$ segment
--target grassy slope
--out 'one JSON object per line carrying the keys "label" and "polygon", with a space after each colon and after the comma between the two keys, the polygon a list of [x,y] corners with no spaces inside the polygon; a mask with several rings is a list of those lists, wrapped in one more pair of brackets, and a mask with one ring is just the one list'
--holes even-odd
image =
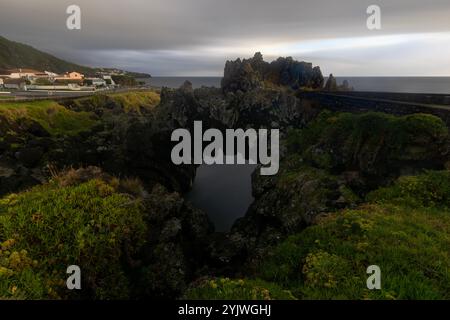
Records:
{"label": "grassy slope", "polygon": [[109,95],[114,99],[120,102],[124,107],[126,113],[132,110],[139,111],[137,108],[141,106],[150,110],[160,103],[160,95],[153,91],[148,91],[144,92],[131,92],[119,94],[115,94]]}
{"label": "grassy slope", "polygon": [[[277,247],[262,261],[254,280],[248,283],[259,283],[259,285],[248,290],[267,290],[267,296],[276,299],[286,299],[286,289],[297,299],[450,299],[450,202],[450,171],[429,172],[420,176],[401,178],[394,186],[376,191],[369,195],[367,203],[354,210],[344,210],[324,218],[317,224],[289,238]],[[248,292],[243,292],[241,288],[228,286],[226,290],[211,283],[204,283],[187,292],[186,297],[197,299],[248,298]],[[381,268],[382,290],[368,290],[366,286],[367,275],[366,268],[370,265],[377,265]],[[214,283],[223,281],[218,279]]]}
{"label": "grassy slope", "polygon": [[[48,184],[36,187],[20,194],[12,194],[0,200],[0,299],[42,299],[71,297],[76,298],[77,293],[92,298],[101,299],[128,298],[129,280],[125,275],[124,260],[135,252],[143,244],[146,227],[140,201],[123,192],[120,181],[116,179],[109,180],[95,179],[81,183],[76,182],[77,174],[74,170],[65,175],[57,178]],[[65,283],[67,267],[73,264],[80,265],[82,269],[84,290],[80,293],[68,291]]]}
{"label": "grassy slope", "polygon": [[73,135],[89,129],[96,124],[96,120],[94,120],[91,113],[85,112],[75,112],[67,109],[56,102],[45,100],[46,101],[24,102],[8,102],[0,103],[0,116],[4,116],[9,122],[16,122],[22,118],[28,118],[37,122],[52,135]]}
{"label": "grassy slope", "polygon": [[159,104],[160,100],[160,94],[154,91],[132,91],[132,92],[109,94],[97,94],[93,96],[75,100],[75,105],[79,107],[82,110],[94,110],[99,108],[103,108],[111,102],[118,105],[127,113],[131,112],[140,113],[140,109],[141,107],[149,111]]}
{"label": "grassy slope", "polygon": [[[262,264],[260,276],[289,288],[300,298],[393,299],[450,299],[450,285],[450,209],[447,202],[450,197],[450,171],[431,172],[415,177],[402,178],[392,187],[384,188],[369,195],[369,202],[355,210],[345,210],[335,215],[325,218],[316,225],[289,239],[275,249],[271,256]],[[379,265],[382,273],[382,290],[369,291],[366,287],[366,268],[370,265]],[[416,198],[415,202],[408,202],[412,197]]]}
{"label": "grassy slope", "polygon": [[73,111],[68,109],[54,101],[45,100],[30,102],[12,102],[6,101],[0,102],[0,116],[4,116],[10,124],[18,123],[22,119],[30,119],[37,122],[52,135],[75,135],[80,132],[88,130],[98,123],[92,111],[98,108],[104,108],[108,102],[113,102],[117,104],[127,113],[131,112],[140,113],[142,108],[151,111],[155,106],[159,104],[160,98],[159,93],[152,91],[137,91],[133,92],[111,94],[107,95],[101,94],[74,100],[75,105],[80,107],[79,109],[84,111]]}

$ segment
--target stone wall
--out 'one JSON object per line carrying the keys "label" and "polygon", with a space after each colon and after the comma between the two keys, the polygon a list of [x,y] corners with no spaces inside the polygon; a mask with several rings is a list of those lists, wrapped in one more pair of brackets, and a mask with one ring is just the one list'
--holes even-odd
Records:
{"label": "stone wall", "polygon": [[[372,111],[383,112],[396,115],[402,115],[418,113],[423,113],[432,114],[439,117],[450,127],[450,108],[449,95],[438,95],[398,93],[382,93],[372,92],[368,93],[362,92],[338,92],[334,93],[316,92],[303,92],[298,95],[305,103],[314,107],[331,109],[332,111],[349,112],[365,112]],[[429,104],[423,103],[423,101],[431,101],[437,104]]]}

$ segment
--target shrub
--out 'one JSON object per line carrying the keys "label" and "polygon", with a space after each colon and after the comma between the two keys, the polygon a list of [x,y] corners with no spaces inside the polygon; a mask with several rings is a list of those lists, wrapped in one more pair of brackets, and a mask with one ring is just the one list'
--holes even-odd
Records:
{"label": "shrub", "polygon": [[[321,218],[318,223],[289,238],[270,251],[262,260],[255,276],[292,292],[294,296],[300,299],[450,299],[449,253],[450,243],[450,210],[448,206],[449,171],[441,172],[430,172],[414,177],[402,177],[395,185],[373,192],[369,197],[373,204],[366,204],[354,210],[345,210]],[[379,265],[382,273],[382,290],[367,290],[366,285],[366,268],[371,265]],[[411,202],[415,196],[415,202]]]}
{"label": "shrub", "polygon": [[[117,192],[117,178],[107,181],[97,178],[76,184],[76,174],[72,171],[69,178],[61,177],[48,184],[36,187],[24,193],[10,195],[0,200],[0,240],[2,244],[0,252],[0,298],[47,299],[77,297],[101,299],[114,298],[128,298],[130,289],[129,271],[133,263],[133,258],[144,243],[146,232],[145,218],[139,200],[134,200],[129,195]],[[78,292],[71,292],[65,288],[66,268],[70,265],[79,265],[82,271],[82,291]]]}
{"label": "shrub", "polygon": [[54,101],[36,101],[34,102],[8,102],[0,105],[0,116],[4,116],[9,123],[14,124],[13,127],[17,127],[25,119],[30,119],[37,122],[49,133],[53,135],[75,135],[83,131],[88,131],[98,123],[90,112],[75,112],[67,109],[61,105]]}
{"label": "shrub", "polygon": [[450,171],[430,171],[417,176],[402,176],[392,187],[378,189],[368,195],[368,200],[374,202],[381,203],[390,202],[412,207],[443,207],[450,208]]}
{"label": "shrub", "polygon": [[259,280],[240,279],[232,280],[228,278],[215,278],[213,279],[206,279],[202,280],[186,292],[185,297],[187,299],[200,300],[271,300],[275,299],[282,300],[290,300],[295,299],[288,290],[283,290],[277,285]]}
{"label": "shrub", "polygon": [[399,117],[382,113],[371,112],[360,114],[337,113],[333,114],[327,112],[322,114],[306,128],[302,130],[291,131],[287,138],[288,148],[291,152],[301,153],[306,161],[320,168],[338,170],[358,169],[364,173],[378,176],[392,172],[406,166],[422,166],[441,169],[445,162],[445,152],[448,145],[448,129],[442,120],[432,115],[424,114],[414,114]]}
{"label": "shrub", "polygon": [[135,113],[140,114],[142,110],[149,111],[153,110],[160,102],[160,94],[152,90],[145,91],[136,91],[123,93],[103,94],[96,94],[92,96],[75,100],[71,102],[71,108],[80,111],[96,111],[100,109],[106,109],[114,107],[121,108],[126,113]]}

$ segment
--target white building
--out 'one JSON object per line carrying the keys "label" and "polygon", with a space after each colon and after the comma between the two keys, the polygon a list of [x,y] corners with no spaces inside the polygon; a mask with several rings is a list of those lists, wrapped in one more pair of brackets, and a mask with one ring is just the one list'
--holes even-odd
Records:
{"label": "white building", "polygon": [[105,75],[104,74],[103,79],[109,87],[110,86],[114,86],[112,87],[116,86],[115,82],[114,81],[111,76],[112,75]]}
{"label": "white building", "polygon": [[18,68],[20,69],[15,69],[9,70],[10,74],[9,73],[9,78],[14,79],[26,78],[28,79],[34,77],[39,74],[42,74],[42,72],[36,70],[30,69],[26,69]]}
{"label": "white building", "polygon": [[104,79],[98,78],[85,78],[85,83],[88,83],[86,84],[91,85],[97,87],[106,87],[107,83]]}
{"label": "white building", "polygon": [[48,71],[44,71],[44,73],[48,75],[49,78],[53,78],[58,77],[58,74]]}

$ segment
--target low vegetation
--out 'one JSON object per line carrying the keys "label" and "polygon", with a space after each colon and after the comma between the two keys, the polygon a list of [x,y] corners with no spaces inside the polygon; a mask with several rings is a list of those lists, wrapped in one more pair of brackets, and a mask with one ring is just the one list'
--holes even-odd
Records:
{"label": "low vegetation", "polygon": [[72,102],[70,107],[79,111],[94,111],[107,108],[111,109],[116,107],[122,110],[126,113],[135,113],[140,114],[143,112],[148,112],[153,110],[160,102],[160,95],[157,91],[149,90],[147,91],[134,91],[122,93],[104,94],[97,94],[87,98],[77,99]]}
{"label": "low vegetation", "polygon": [[[269,292],[288,292],[296,299],[450,299],[450,171],[444,170],[448,145],[448,129],[443,121],[431,115],[419,114],[398,117],[380,113],[349,114],[325,112],[304,129],[290,131],[287,140],[288,156],[283,159],[278,176],[256,185],[274,185],[271,189],[258,199],[254,206],[284,228],[284,233],[299,225],[296,221],[304,221],[307,225],[299,228],[279,244],[266,247],[265,253],[239,272],[247,276],[246,283],[258,283]],[[186,292],[186,297],[196,299],[240,299],[255,298],[252,289],[246,290],[236,285],[237,278],[225,281],[226,285],[213,285],[207,282],[200,283]],[[377,265],[381,270],[381,290],[368,290],[366,282],[368,278],[367,267]],[[303,217],[306,211],[315,216],[309,220]],[[272,299],[287,298],[271,293]]]}
{"label": "low vegetation", "polygon": [[124,112],[132,112],[130,111],[140,112],[139,108],[141,107],[148,110],[152,109],[160,103],[160,96],[158,92],[152,91],[136,91],[132,92],[113,94],[109,95],[123,106]]}
{"label": "low vegetation", "polygon": [[[90,171],[72,171],[57,177],[49,183],[19,194],[12,194],[0,200],[0,299],[48,299],[71,298],[92,298],[96,299],[129,298],[130,286],[129,271],[133,264],[133,256],[145,242],[146,227],[144,214],[139,199],[126,192],[128,184],[114,178],[106,178],[99,174],[96,178]],[[70,265],[83,265],[82,291],[74,292],[67,290],[65,280],[67,278],[66,269]]]}
{"label": "low vegetation", "polygon": [[285,300],[294,300],[295,298],[289,290],[285,290],[275,284],[260,280],[239,279],[219,278],[214,278],[212,279],[204,279],[195,284],[192,289],[188,290],[186,298],[197,300],[233,300],[237,299],[248,300],[270,300],[274,299]]}
{"label": "low vegetation", "polygon": [[431,166],[435,163],[428,160],[439,160],[445,152],[448,141],[448,128],[440,118],[426,114],[414,114],[399,117],[383,113],[370,112],[361,114],[338,113],[336,114],[325,112],[315,121],[303,130],[292,131],[288,139],[289,150],[294,153],[301,152],[307,161],[319,167],[331,170],[360,169],[363,173],[374,174],[381,174],[399,169],[406,162],[418,162],[427,160]]}
{"label": "low vegetation", "polygon": [[86,112],[75,112],[67,109],[55,101],[43,100],[44,101],[22,102],[8,102],[0,103],[0,115],[9,125],[3,125],[10,127],[13,132],[17,128],[25,121],[34,121],[40,124],[46,131],[52,135],[75,135],[83,131],[87,131],[95,125],[97,121],[92,113]]}
{"label": "low vegetation", "polygon": [[[421,114],[398,117],[378,113],[346,114],[324,113],[305,129],[291,131],[287,139],[288,156],[283,159],[279,174],[253,186],[257,198],[254,207],[266,217],[256,216],[258,223],[270,222],[267,239],[278,237],[278,242],[266,242],[254,259],[250,269],[243,263],[238,278],[208,277],[192,280],[209,272],[196,249],[208,247],[202,242],[209,237],[206,218],[186,207],[181,197],[156,188],[148,195],[138,180],[119,180],[95,170],[73,170],[54,176],[50,182],[0,199],[0,299],[66,299],[74,298],[105,299],[147,297],[182,297],[190,299],[450,299],[450,171],[444,169],[449,136],[445,123],[433,116]],[[20,156],[26,151],[16,138],[24,126],[39,131],[31,125],[36,123],[52,136],[74,135],[92,128],[105,118],[104,113],[136,116],[149,112],[160,102],[159,93],[151,91],[132,92],[93,96],[72,101],[66,106],[51,101],[0,103],[0,127],[6,134],[0,141],[9,146],[8,153]],[[66,290],[66,267],[73,264],[83,266],[82,292]],[[367,290],[367,268],[370,264],[381,267],[382,290]],[[189,239],[194,230],[202,230],[197,238]]]}
{"label": "low vegetation", "polygon": [[[255,281],[265,281],[267,287],[271,285],[287,290],[296,298],[301,299],[450,299],[450,209],[448,199],[450,199],[450,173],[446,171],[431,171],[417,176],[402,177],[393,186],[379,189],[368,195],[368,201],[356,209],[340,211],[321,218],[318,223],[291,237],[273,249],[262,259],[255,275]],[[249,297],[246,293],[231,287],[227,292],[219,288],[203,285],[187,293],[188,298],[199,298],[225,299],[231,296],[236,299]],[[367,277],[366,270],[369,265],[377,265],[381,268],[382,290],[368,290],[366,284]]]}

